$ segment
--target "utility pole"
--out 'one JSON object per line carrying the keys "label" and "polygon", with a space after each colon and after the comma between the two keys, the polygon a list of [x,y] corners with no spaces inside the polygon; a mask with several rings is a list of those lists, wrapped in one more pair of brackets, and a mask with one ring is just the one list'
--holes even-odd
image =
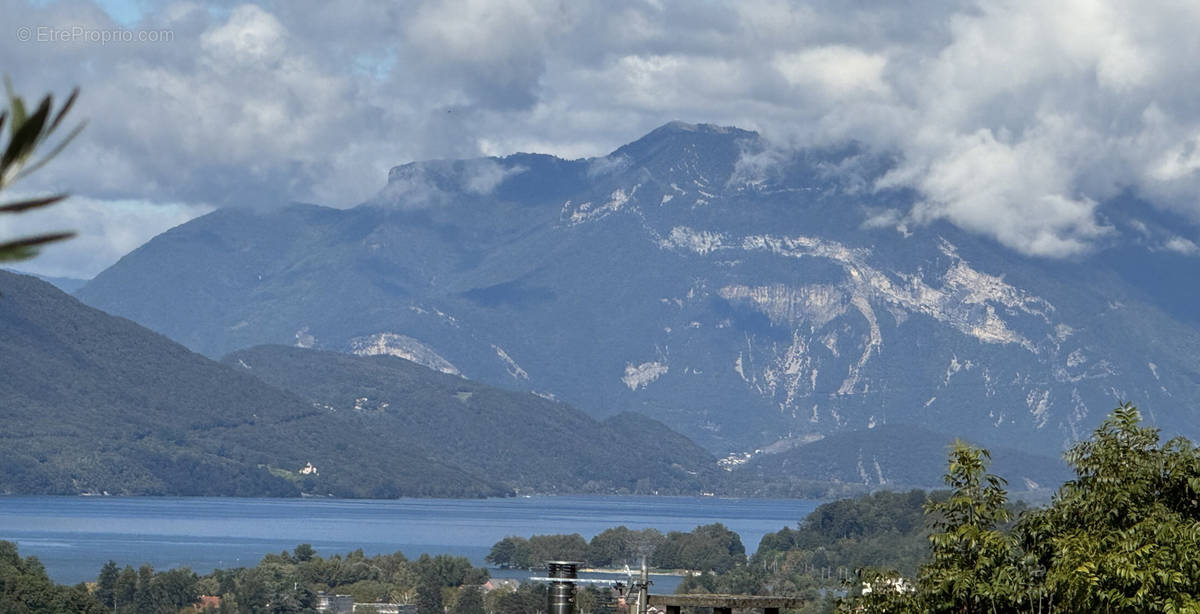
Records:
{"label": "utility pole", "polygon": [[648,578],[648,570],[645,558],[643,558],[641,564],[640,576],[636,586],[638,591],[637,604],[637,614],[647,614],[648,610],[648,590],[651,583]]}

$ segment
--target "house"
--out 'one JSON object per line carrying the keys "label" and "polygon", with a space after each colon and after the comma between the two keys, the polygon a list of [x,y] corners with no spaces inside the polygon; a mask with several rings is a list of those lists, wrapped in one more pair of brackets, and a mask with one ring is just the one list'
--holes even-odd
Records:
{"label": "house", "polygon": [[518,580],[510,578],[490,578],[485,584],[481,585],[481,589],[485,592],[489,592],[498,589],[502,588],[510,590],[515,590],[519,588],[520,584]]}
{"label": "house", "polygon": [[221,599],[219,596],[205,595],[201,595],[195,604],[196,610],[219,610],[221,605]]}

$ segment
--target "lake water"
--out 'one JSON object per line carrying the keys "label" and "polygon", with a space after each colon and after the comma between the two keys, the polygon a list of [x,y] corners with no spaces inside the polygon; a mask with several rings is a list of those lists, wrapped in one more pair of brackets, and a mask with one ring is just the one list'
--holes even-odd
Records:
{"label": "lake water", "polygon": [[[255,566],[263,555],[310,543],[324,556],[361,549],[368,555],[401,551],[412,559],[423,553],[462,555],[481,567],[492,544],[508,535],[579,533],[588,539],[607,528],[624,525],[630,528],[689,531],[699,525],[720,522],[739,534],[749,553],[755,550],[763,535],[793,525],[820,504],[816,501],[701,497],[567,496],[494,499],[412,499],[390,500],[76,497],[0,497],[0,539],[17,542],[22,556],[37,555],[55,580],[66,584],[93,579],[108,559],[135,566],[148,562],[157,570],[185,565],[202,574],[221,567]],[[673,592],[678,578],[657,577],[654,592]],[[521,577],[521,572],[492,570],[494,576]]]}

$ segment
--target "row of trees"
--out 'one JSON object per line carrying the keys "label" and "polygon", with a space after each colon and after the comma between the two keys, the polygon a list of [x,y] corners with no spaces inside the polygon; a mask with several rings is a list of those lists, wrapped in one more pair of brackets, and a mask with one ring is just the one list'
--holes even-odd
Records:
{"label": "row of trees", "polygon": [[106,611],[83,584],[71,587],[62,586],[53,582],[46,573],[44,567],[36,557],[21,558],[15,543],[0,540],[0,612],[22,614],[69,612],[83,614],[102,614]]}
{"label": "row of trees", "polygon": [[111,612],[122,613],[154,613],[173,614],[196,603],[200,596],[197,576],[187,568],[174,569],[156,574],[150,565],[144,565],[135,571],[130,565],[120,569],[114,561],[109,561],[101,569],[93,595],[98,602]]}
{"label": "row of trees", "polygon": [[[368,557],[360,550],[323,559],[308,545],[300,545],[293,551],[265,556],[255,568],[219,569],[201,577],[186,567],[157,572],[148,565],[121,568],[112,560],[103,566],[94,585],[60,586],[51,580],[36,557],[21,558],[12,542],[0,542],[0,612],[18,614],[62,613],[103,614],[195,614],[201,611],[228,614],[315,614],[318,591],[351,595],[356,602],[417,603],[419,614],[530,614],[545,607],[545,593],[531,595],[530,589],[490,591],[485,597],[480,587],[489,580],[487,569],[473,567],[465,557],[423,555],[414,561],[399,553]],[[221,605],[202,610],[201,595],[218,596]]]}
{"label": "row of trees", "polygon": [[536,535],[529,538],[510,536],[494,544],[486,558],[488,562],[499,566],[530,569],[541,566],[548,560],[570,560],[581,561],[592,567],[607,567],[625,565],[637,566],[644,558],[650,566],[661,569],[685,569],[723,572],[745,562],[745,549],[738,534],[718,523],[698,527],[690,532],[672,531],[665,535],[655,529],[632,530],[624,526],[608,529],[592,538],[590,542],[578,534]]}

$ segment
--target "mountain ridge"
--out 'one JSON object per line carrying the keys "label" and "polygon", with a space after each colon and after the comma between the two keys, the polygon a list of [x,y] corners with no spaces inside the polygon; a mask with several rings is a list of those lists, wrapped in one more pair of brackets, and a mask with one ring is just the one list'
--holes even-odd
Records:
{"label": "mountain ridge", "polygon": [[[108,315],[33,277],[0,271],[0,371],[0,404],[5,420],[0,449],[0,493],[231,496],[333,496],[358,498],[506,496],[516,492],[598,492],[643,491],[695,492],[713,487],[716,469],[711,457],[676,434],[678,455],[613,455],[620,433],[569,407],[524,393],[504,391],[433,371],[398,358],[331,355],[348,362],[392,361],[387,380],[394,385],[398,374],[407,374],[409,394],[429,400],[448,387],[468,398],[458,400],[452,394],[422,407],[396,402],[396,408],[411,415],[436,410],[462,425],[466,411],[490,415],[495,428],[468,441],[478,449],[467,449],[454,428],[399,433],[395,425],[352,411],[336,412],[300,394],[269,385],[245,367],[244,359],[254,359],[261,371],[271,350],[243,351],[228,366],[213,361],[127,319]],[[340,383],[328,381],[329,365],[317,351],[283,347],[284,352],[304,352],[287,363],[291,368],[306,362],[325,368],[325,385],[353,387],[365,381],[362,377]],[[567,431],[571,459],[551,458],[539,441],[544,432]],[[483,449],[494,451],[492,465],[484,465]],[[528,431],[519,445],[512,441],[520,428]],[[456,456],[468,456],[479,463],[465,462]],[[520,457],[504,463],[518,449]]]}
{"label": "mountain ridge", "polygon": [[[1030,259],[944,222],[908,227],[902,215],[916,197],[909,189],[872,189],[893,161],[855,146],[783,151],[750,132],[670,124],[602,158],[568,161],[534,155],[406,165],[372,202],[350,210],[231,210],[193,221],[153,240],[79,290],[80,298],[143,322],[211,356],[262,343],[298,343],[345,351],[358,339],[412,339],[474,380],[557,396],[600,417],[632,409],[664,422],[718,455],[896,421],[933,427],[986,444],[1009,445],[1031,452],[1058,451],[1085,433],[1120,399],[1136,399],[1151,418],[1171,433],[1197,431],[1200,374],[1190,357],[1200,348],[1200,332],[1153,297],[1170,290],[1136,288],[1102,258],[1055,262]],[[197,298],[215,304],[193,318],[165,309]],[[186,278],[171,270],[175,259],[190,262]],[[425,166],[450,178],[423,182]],[[1119,232],[1135,232],[1133,222],[1114,219]],[[384,345],[378,350],[403,354],[413,349]]]}

